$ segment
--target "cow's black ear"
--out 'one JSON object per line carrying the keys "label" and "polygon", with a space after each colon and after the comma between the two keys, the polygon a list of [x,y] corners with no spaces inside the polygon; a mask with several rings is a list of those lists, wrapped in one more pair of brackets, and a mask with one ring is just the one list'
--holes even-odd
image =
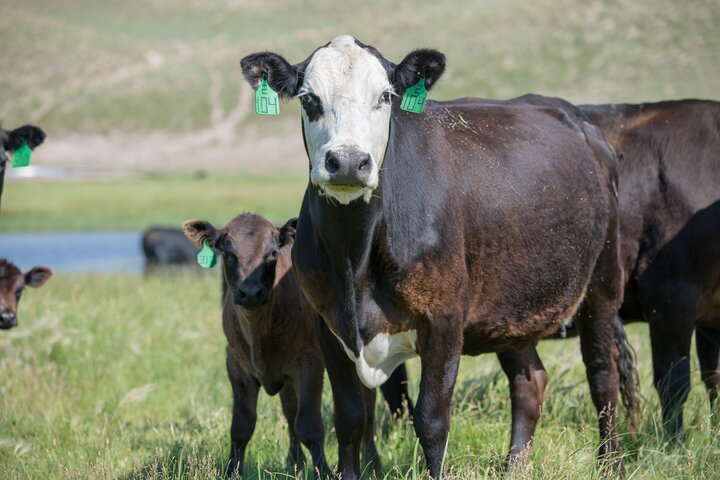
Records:
{"label": "cow's black ear", "polygon": [[24,142],[32,149],[43,143],[46,137],[44,131],[38,127],[31,125],[25,125],[9,132],[9,138],[6,147],[7,150],[14,151],[20,147]]}
{"label": "cow's black ear", "polygon": [[446,63],[445,55],[438,51],[430,49],[420,49],[414,51],[407,55],[399,65],[393,71],[391,79],[396,93],[401,95],[411,86],[417,83],[421,76],[425,78],[425,86],[428,92],[444,72]]}
{"label": "cow's black ear", "polygon": [[31,287],[38,288],[42,286],[49,280],[52,275],[52,271],[50,268],[42,266],[36,266],[24,274],[24,280],[25,284]]}
{"label": "cow's black ear", "polygon": [[290,218],[279,230],[279,242],[280,246],[290,245],[294,243],[295,239],[298,219],[296,218]]}
{"label": "cow's black ear", "polygon": [[206,240],[211,247],[215,245],[218,235],[218,233],[214,226],[208,222],[203,220],[189,220],[183,223],[183,231],[186,237],[199,249],[203,247],[203,242]]}
{"label": "cow's black ear", "polygon": [[257,90],[261,83],[262,78],[266,77],[269,86],[283,98],[288,99],[296,95],[300,86],[300,78],[299,69],[288,62],[281,56],[271,52],[261,52],[248,55],[241,60],[240,64],[244,76],[253,89]]}

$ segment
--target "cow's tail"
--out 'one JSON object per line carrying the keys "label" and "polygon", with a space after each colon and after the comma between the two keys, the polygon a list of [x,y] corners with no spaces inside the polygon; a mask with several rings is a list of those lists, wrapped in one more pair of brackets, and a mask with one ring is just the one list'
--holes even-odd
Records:
{"label": "cow's tail", "polygon": [[629,430],[633,439],[636,440],[639,423],[641,415],[638,389],[639,385],[639,377],[637,372],[635,351],[629,343],[621,320],[617,315],[614,323],[615,336],[615,340],[619,353],[619,358],[617,364],[619,374],[621,399],[627,413],[627,421]]}

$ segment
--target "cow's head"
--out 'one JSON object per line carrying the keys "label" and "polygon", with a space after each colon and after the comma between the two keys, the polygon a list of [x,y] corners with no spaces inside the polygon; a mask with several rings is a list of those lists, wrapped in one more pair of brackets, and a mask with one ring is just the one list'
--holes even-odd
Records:
{"label": "cow's head", "polygon": [[17,314],[18,305],[23,291],[26,286],[38,288],[45,284],[48,279],[52,276],[52,271],[46,267],[35,267],[23,274],[14,264],[0,257],[0,329],[9,329],[17,325],[18,321]]}
{"label": "cow's head", "polygon": [[256,309],[268,303],[270,292],[275,282],[275,273],[280,249],[285,246],[290,246],[294,242],[297,219],[291,219],[282,227],[278,229],[263,217],[247,213],[236,217],[221,229],[217,229],[207,221],[199,220],[191,220],[184,223],[183,227],[186,236],[199,248],[206,242],[217,252],[221,253],[226,286],[234,294],[234,303],[249,310]]}
{"label": "cow's head", "polygon": [[413,51],[398,65],[387,60],[373,47],[365,45],[348,35],[342,35],[317,50],[303,62],[293,66],[276,53],[264,52],[249,55],[241,60],[242,73],[255,90],[265,77],[270,87],[284,98],[298,97],[302,105],[302,118],[305,144],[311,165],[310,179],[321,191],[345,204],[362,197],[367,201],[377,186],[389,136],[392,97],[402,94],[423,76],[428,91],[443,73],[446,59],[442,53],[426,49]]}
{"label": "cow's head", "polygon": [[19,148],[25,142],[32,150],[43,142],[46,136],[42,129],[38,127],[30,125],[26,125],[10,131],[0,128],[0,163],[4,164],[7,160],[6,152],[13,152]]}

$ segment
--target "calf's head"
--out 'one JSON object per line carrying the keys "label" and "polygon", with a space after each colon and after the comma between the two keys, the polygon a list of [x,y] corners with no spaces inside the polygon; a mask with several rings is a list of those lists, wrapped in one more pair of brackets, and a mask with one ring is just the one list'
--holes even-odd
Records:
{"label": "calf's head", "polygon": [[205,220],[191,220],[184,223],[183,228],[186,235],[199,249],[206,241],[213,250],[221,255],[223,266],[223,273],[226,286],[233,294],[235,304],[249,310],[253,310],[267,304],[276,278],[276,266],[281,248],[294,242],[297,219],[291,219],[282,227],[278,229],[263,217],[247,213],[236,217],[220,230]]}
{"label": "calf's head", "polygon": [[52,271],[46,267],[35,267],[23,274],[14,264],[0,257],[0,329],[10,329],[18,324],[17,309],[23,291],[26,286],[38,288],[45,284],[48,279],[52,276]]}
{"label": "calf's head", "polygon": [[243,74],[252,87],[257,89],[263,79],[284,98],[298,97],[301,103],[304,139],[311,166],[310,180],[324,193],[345,204],[360,198],[369,201],[373,190],[378,186],[380,172],[389,138],[392,97],[403,93],[423,77],[428,91],[443,73],[445,66],[445,56],[440,52],[425,49],[413,51],[398,65],[387,60],[374,48],[364,44],[349,35],[342,35],[316,50],[303,62],[292,66],[280,55],[269,52],[251,54],[240,60]]}

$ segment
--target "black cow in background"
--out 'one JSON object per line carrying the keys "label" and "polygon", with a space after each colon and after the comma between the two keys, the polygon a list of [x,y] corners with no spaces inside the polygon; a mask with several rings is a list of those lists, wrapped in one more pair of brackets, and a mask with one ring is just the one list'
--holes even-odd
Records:
{"label": "black cow in background", "polygon": [[146,273],[159,266],[178,265],[190,265],[195,263],[199,249],[187,238],[182,229],[171,227],[167,227],[151,226],[142,233],[142,248],[145,258]]}
{"label": "black cow in background", "polygon": [[25,142],[31,150],[43,143],[46,137],[45,133],[38,127],[30,125],[26,125],[10,131],[0,128],[0,206],[1,204],[4,183],[5,171],[7,167],[8,158],[7,153],[12,153],[19,148]]}

